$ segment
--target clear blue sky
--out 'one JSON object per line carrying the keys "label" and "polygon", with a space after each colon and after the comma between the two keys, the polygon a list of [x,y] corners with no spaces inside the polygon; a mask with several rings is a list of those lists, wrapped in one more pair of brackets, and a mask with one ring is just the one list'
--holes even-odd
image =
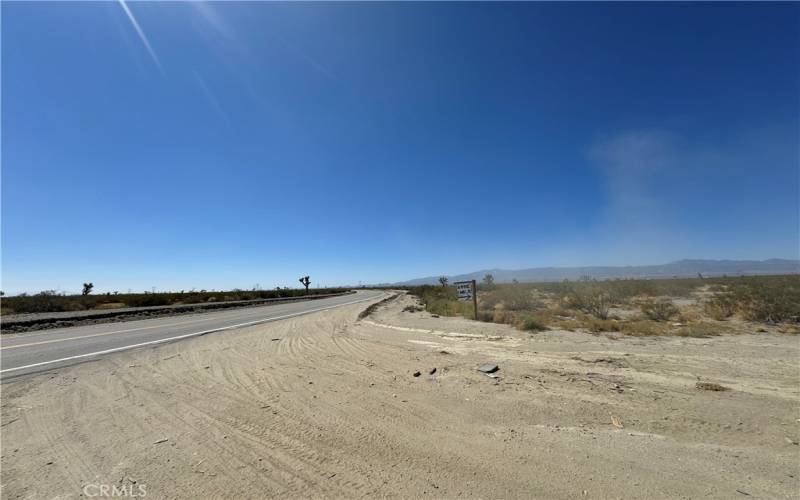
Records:
{"label": "clear blue sky", "polygon": [[97,291],[123,290],[296,286],[298,275],[311,274],[314,284],[372,283],[495,267],[658,263],[684,258],[798,258],[799,230],[800,4],[680,4],[274,3],[127,3],[82,3],[2,2],[2,288],[8,292],[54,289],[77,291],[83,281],[93,281]]}

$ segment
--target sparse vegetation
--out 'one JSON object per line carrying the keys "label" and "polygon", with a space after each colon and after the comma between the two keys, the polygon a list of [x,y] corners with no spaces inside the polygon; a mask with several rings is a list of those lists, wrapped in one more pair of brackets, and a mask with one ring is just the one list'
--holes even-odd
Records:
{"label": "sparse vegetation", "polygon": [[466,302],[458,301],[455,289],[452,287],[442,286],[438,287],[430,285],[424,285],[410,288],[409,292],[419,298],[422,304],[429,313],[445,316],[458,316],[471,317],[472,311],[472,304]]}
{"label": "sparse vegetation", "polygon": [[706,312],[715,319],[722,320],[738,314],[745,320],[766,323],[800,323],[800,276],[774,276],[755,278],[735,278],[717,288],[715,295],[706,302],[705,307]]}
{"label": "sparse vegetation", "polygon": [[[513,325],[523,330],[554,329],[583,330],[595,333],[610,332],[635,336],[668,335],[702,338],[738,330],[747,331],[740,323],[727,324],[722,321],[735,317],[746,322],[767,323],[780,323],[779,331],[800,332],[800,275],[768,276],[641,280],[627,279],[600,281],[588,279],[570,282],[492,284],[491,288],[483,286],[478,296],[478,320]],[[441,315],[472,317],[472,305],[457,301],[455,290],[440,279],[441,286],[423,286],[410,288],[410,293],[417,295],[428,312]]]}
{"label": "sparse vegetation", "polygon": [[[306,295],[305,290],[293,289],[283,289],[279,290],[227,291],[210,292],[206,291],[190,292],[141,293],[89,295],[60,295],[50,289],[35,295],[21,294],[17,296],[3,297],[2,304],[2,314],[11,314],[56,312],[125,307],[137,307],[204,303],[293,297]],[[312,289],[307,292],[311,295],[345,292],[347,288],[330,288],[326,289]]]}

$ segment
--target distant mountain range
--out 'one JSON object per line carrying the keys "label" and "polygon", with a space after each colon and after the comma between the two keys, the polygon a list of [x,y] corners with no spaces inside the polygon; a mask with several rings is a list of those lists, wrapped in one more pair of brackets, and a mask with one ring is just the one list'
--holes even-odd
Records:
{"label": "distant mountain range", "polygon": [[[539,282],[568,280],[576,280],[586,277],[600,280],[622,278],[655,278],[696,277],[699,273],[706,277],[715,276],[800,274],[800,260],[770,259],[762,261],[744,260],[681,260],[661,265],[627,266],[548,267],[532,268],[516,270],[494,269],[487,269],[464,274],[447,276],[450,282],[472,280],[482,280],[487,273],[491,273],[497,283],[508,283],[515,279],[520,282]],[[431,276],[397,283],[394,285],[408,285],[437,284],[439,276]]]}

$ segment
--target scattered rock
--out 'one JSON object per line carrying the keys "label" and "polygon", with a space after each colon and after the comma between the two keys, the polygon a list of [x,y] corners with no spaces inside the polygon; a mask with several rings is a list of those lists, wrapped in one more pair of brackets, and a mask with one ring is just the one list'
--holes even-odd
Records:
{"label": "scattered rock", "polygon": [[612,425],[618,428],[622,428],[624,427],[622,422],[618,417],[612,416],[611,417],[611,421]]}
{"label": "scattered rock", "polygon": [[499,369],[498,365],[494,364],[485,364],[478,367],[477,370],[487,374],[489,373],[493,373],[499,370]]}
{"label": "scattered rock", "polygon": [[438,368],[434,367],[429,370],[429,374],[432,375],[436,373],[437,369]]}
{"label": "scattered rock", "polygon": [[785,438],[785,439],[788,444],[796,445],[800,445],[800,442],[794,440],[788,437]]}
{"label": "scattered rock", "polygon": [[272,338],[271,341],[277,341],[281,340],[281,338]]}
{"label": "scattered rock", "polygon": [[414,377],[419,377],[421,374],[421,372],[419,371],[415,371],[413,374]]}
{"label": "scattered rock", "polygon": [[451,353],[445,350],[441,350],[440,353],[441,354],[445,355],[449,355]]}
{"label": "scattered rock", "polygon": [[723,391],[727,391],[731,389],[715,383],[705,382],[696,382],[696,388],[701,390],[716,391],[718,392]]}
{"label": "scattered rock", "polygon": [[431,317],[434,318],[438,318],[441,317],[437,314],[432,314]]}
{"label": "scattered rock", "polygon": [[163,438],[154,442],[153,444],[160,444],[168,441],[168,438]]}

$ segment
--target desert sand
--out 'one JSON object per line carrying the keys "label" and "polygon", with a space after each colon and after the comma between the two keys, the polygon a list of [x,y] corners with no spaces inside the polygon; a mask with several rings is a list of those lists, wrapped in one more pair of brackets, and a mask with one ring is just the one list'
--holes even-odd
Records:
{"label": "desert sand", "polygon": [[[702,338],[618,337],[559,331],[529,334],[504,326],[401,310],[415,299],[401,295],[359,321],[362,304],[116,355],[2,384],[2,498],[80,498],[104,484],[151,498],[347,498],[371,496],[415,498],[797,498],[800,487],[800,336],[763,333]],[[492,377],[475,369],[485,362],[499,365]],[[728,391],[699,390],[697,382],[719,384]]]}

